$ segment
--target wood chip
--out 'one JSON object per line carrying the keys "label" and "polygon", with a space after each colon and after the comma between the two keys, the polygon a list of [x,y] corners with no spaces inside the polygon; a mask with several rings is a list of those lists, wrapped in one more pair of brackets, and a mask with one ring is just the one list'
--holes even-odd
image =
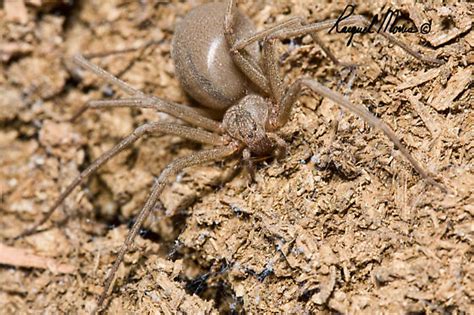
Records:
{"label": "wood chip", "polygon": [[[433,46],[436,47],[443,45],[466,32],[472,27],[472,18],[467,7],[463,6],[456,7],[454,6],[445,6],[439,7],[436,11],[432,11],[425,13],[422,8],[424,7],[421,4],[416,6],[411,7],[409,11],[409,15],[416,25],[419,25],[423,34],[423,25],[430,26],[424,29],[428,32],[422,36]],[[452,21],[452,24],[446,30],[444,24],[445,21]],[[432,23],[427,21],[435,21]]]}
{"label": "wood chip", "polygon": [[472,47],[474,47],[474,32],[469,32],[465,37],[466,42]]}
{"label": "wood chip", "polygon": [[62,264],[57,262],[53,259],[31,254],[29,250],[20,248],[11,247],[1,244],[0,245],[0,264],[9,265],[19,267],[36,268],[43,269],[47,269],[54,273],[71,273],[75,270],[74,266],[67,264]]}
{"label": "wood chip", "polygon": [[27,43],[21,42],[0,42],[0,61],[2,62],[6,62],[10,60],[13,56],[15,56],[32,52],[33,48],[33,46]]}
{"label": "wood chip", "polygon": [[6,20],[12,22],[17,22],[22,24],[26,24],[28,21],[28,17],[27,10],[25,4],[23,0],[5,0],[4,5],[4,7],[6,15]]}
{"label": "wood chip", "polygon": [[435,78],[440,74],[441,68],[435,68],[417,75],[406,79],[405,82],[398,86],[397,89],[399,91],[409,88],[411,88],[422,84]]}
{"label": "wood chip", "polygon": [[433,138],[437,138],[440,133],[442,129],[440,121],[429,112],[428,107],[424,104],[415,96],[413,94],[411,90],[406,90],[404,94],[414,108],[417,113],[423,121],[427,128],[430,132]]}
{"label": "wood chip", "polygon": [[468,16],[464,16],[464,18],[457,22],[455,27],[451,28],[447,33],[440,32],[432,33],[434,34],[426,37],[430,44],[436,47],[440,46],[448,42],[466,32],[472,27],[472,19]]}
{"label": "wood chip", "polygon": [[30,5],[37,6],[35,7],[40,7],[42,4],[42,0],[27,0],[27,3]]}
{"label": "wood chip", "polygon": [[[474,67],[467,67],[469,68],[462,69],[452,76],[448,82],[446,87],[443,91],[439,92],[436,90],[433,91],[432,98],[430,105],[438,111],[442,111],[452,106],[454,99],[465,90],[472,80],[473,76],[473,71]],[[435,92],[438,95],[434,95]]]}

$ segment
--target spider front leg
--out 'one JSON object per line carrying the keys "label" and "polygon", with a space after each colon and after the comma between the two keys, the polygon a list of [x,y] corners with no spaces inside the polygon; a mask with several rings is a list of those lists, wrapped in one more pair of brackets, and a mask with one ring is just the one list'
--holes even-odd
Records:
{"label": "spider front leg", "polygon": [[291,110],[292,105],[296,100],[300,93],[303,86],[307,87],[316,93],[324,97],[331,99],[333,102],[357,115],[369,124],[374,128],[382,131],[394,144],[411,164],[414,169],[425,179],[431,184],[439,188],[445,192],[446,188],[441,184],[434,180],[430,174],[421,166],[402,143],[398,137],[387,124],[386,124],[371,113],[364,107],[353,104],[342,95],[326,87],[313,79],[307,78],[300,78],[290,87],[281,104],[281,111],[278,120],[281,122],[287,120]]}
{"label": "spider front leg", "polygon": [[280,161],[285,158],[288,150],[288,144],[281,138],[275,133],[267,132],[266,134],[269,139],[273,142],[274,152],[269,156],[258,157],[258,158],[253,157],[249,148],[244,148],[242,152],[242,160],[241,162],[247,172],[249,176],[249,182],[255,182],[256,174],[256,170],[255,161],[261,161],[265,160],[270,157],[273,157]]}
{"label": "spider front leg", "polygon": [[267,135],[273,142],[275,145],[275,153],[274,155],[278,161],[284,159],[287,153],[288,149],[288,144],[281,138],[276,134],[274,133],[268,132]]}
{"label": "spider front leg", "polygon": [[15,238],[20,238],[35,233],[39,227],[47,221],[55,211],[73,191],[77,187],[109,160],[128,147],[146,134],[153,133],[163,133],[180,136],[188,139],[207,144],[218,145],[223,145],[227,142],[221,136],[205,131],[186,126],[176,124],[153,122],[141,126],[135,129],[130,135],[126,137],[111,149],[104,153],[71,182],[54,203],[39,221]]}
{"label": "spider front leg", "polygon": [[[330,99],[341,107],[346,109],[357,115],[373,127],[383,132],[394,144],[409,161],[414,169],[424,178],[430,183],[446,191],[445,187],[433,179],[420,165],[401,142],[394,132],[390,128],[389,126],[375,116],[362,106],[355,105],[342,95],[326,87],[313,79],[307,78],[301,78],[295,81],[280,98],[271,112],[267,126],[268,130],[277,130],[286,124],[289,118],[293,104],[295,103],[304,85],[322,96]],[[283,81],[279,75],[277,60],[275,57],[276,53],[275,46],[276,38],[264,40],[264,54],[265,68],[270,77],[270,85],[273,91],[280,93],[283,88]]]}
{"label": "spider front leg", "polygon": [[201,164],[212,161],[223,159],[232,155],[239,150],[239,144],[232,143],[222,147],[201,151],[186,157],[179,158],[172,162],[163,170],[158,178],[154,182],[149,195],[144,206],[140,211],[119,252],[113,266],[105,280],[104,289],[98,301],[98,305],[97,307],[99,311],[105,306],[104,302],[107,297],[116,273],[124,257],[139,231],[143,223],[149,215],[155,205],[169,178],[183,169],[192,166]]}

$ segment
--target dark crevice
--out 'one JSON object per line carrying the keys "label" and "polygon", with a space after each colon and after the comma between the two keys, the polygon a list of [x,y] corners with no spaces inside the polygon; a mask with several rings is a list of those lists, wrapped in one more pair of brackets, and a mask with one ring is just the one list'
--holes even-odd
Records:
{"label": "dark crevice", "polygon": [[[230,267],[228,263],[224,261],[219,265],[218,263],[206,269],[212,271],[205,271],[196,277],[191,279],[182,278],[181,281],[185,282],[185,289],[188,294],[192,295],[196,294],[203,299],[209,301],[213,301],[220,314],[245,314],[243,307],[243,299],[236,296],[236,294],[227,280],[225,276]],[[211,270],[213,269],[218,269],[215,271]]]}

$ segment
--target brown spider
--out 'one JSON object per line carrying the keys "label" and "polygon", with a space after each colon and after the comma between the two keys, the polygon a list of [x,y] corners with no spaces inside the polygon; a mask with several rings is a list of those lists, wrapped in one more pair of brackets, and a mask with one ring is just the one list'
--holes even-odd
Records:
{"label": "brown spider", "polygon": [[[102,309],[116,272],[125,254],[156,203],[168,180],[184,168],[226,158],[240,153],[251,171],[251,157],[283,156],[286,150],[286,142],[276,134],[288,121],[292,107],[304,86],[356,114],[375,128],[384,132],[423,178],[440,187],[410,154],[390,128],[363,107],[354,105],[342,95],[327,88],[311,78],[300,78],[286,88],[279,73],[275,45],[277,40],[309,34],[335,64],[341,64],[319,39],[315,32],[330,28],[334,25],[335,19],[309,25],[302,18],[293,18],[257,33],[249,18],[237,9],[235,0],[228,0],[227,3],[211,3],[199,6],[190,12],[177,27],[174,34],[172,55],[176,68],[177,75],[184,89],[201,104],[223,115],[222,122],[215,121],[186,106],[169,102],[154,96],[146,95],[79,55],[73,58],[76,64],[93,72],[107,82],[116,86],[128,94],[129,98],[89,101],[75,117],[90,108],[130,107],[135,108],[151,108],[171,115],[195,127],[174,123],[152,122],[140,126],[111,149],[103,154],[70,183],[42,219],[20,236],[31,234],[48,219],[74,189],[106,162],[146,134],[159,133],[176,135],[205,144],[212,144],[215,148],[204,150],[175,160],[167,166],[153,184],[145,204],[139,213],[121,248],[117,258],[105,281],[104,290],[98,301],[98,307]],[[418,59],[432,63],[442,63],[422,56],[388,34],[381,33],[390,41],[398,45]],[[368,21],[363,16],[353,16],[340,23],[340,27],[351,23],[367,25]],[[263,49],[260,56],[258,41],[262,41]]]}

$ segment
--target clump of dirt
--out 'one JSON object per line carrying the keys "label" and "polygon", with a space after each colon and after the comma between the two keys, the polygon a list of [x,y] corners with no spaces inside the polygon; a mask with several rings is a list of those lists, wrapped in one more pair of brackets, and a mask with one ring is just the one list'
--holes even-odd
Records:
{"label": "clump of dirt", "polygon": [[[211,313],[296,313],[333,311],[345,313],[474,313],[472,298],[474,267],[472,260],[474,203],[473,198],[474,120],[472,86],[474,36],[472,30],[472,5],[459,3],[445,6],[404,4],[398,8],[418,26],[431,20],[429,33],[395,34],[402,40],[427,55],[448,60],[443,66],[432,66],[420,62],[375,34],[356,35],[351,46],[346,46],[348,35],[321,32],[321,38],[341,60],[359,65],[355,76],[331,63],[308,36],[281,44],[281,69],[289,83],[301,75],[312,77],[363,105],[393,127],[418,161],[449,189],[443,192],[422,180],[386,137],[332,102],[309,92],[302,96],[281,136],[289,143],[289,153],[283,161],[259,161],[254,183],[232,160],[186,169],[163,192],[160,205],[147,221],[143,231],[119,270],[108,312]],[[199,150],[200,146],[173,136],[154,136],[143,139],[110,162],[70,196],[39,233],[14,241],[10,240],[41,217],[62,191],[87,165],[139,125],[152,120],[174,121],[170,116],[150,111],[122,109],[86,112],[75,124],[68,120],[87,100],[124,97],[122,92],[104,84],[96,76],[74,66],[70,61],[75,53],[106,55],[92,60],[140,90],[177,103],[198,105],[186,96],[175,77],[169,50],[175,24],[200,1],[179,2],[149,1],[47,1],[19,0],[2,2],[0,9],[0,254],[0,307],[5,313],[46,312],[91,313],[106,276],[134,218],[142,206],[154,177],[172,160]],[[345,9],[341,3],[306,1],[242,2],[238,7],[250,16],[259,29],[294,16],[304,16],[311,22],[335,18]],[[385,13],[385,1],[374,1],[355,10],[368,16]]]}

